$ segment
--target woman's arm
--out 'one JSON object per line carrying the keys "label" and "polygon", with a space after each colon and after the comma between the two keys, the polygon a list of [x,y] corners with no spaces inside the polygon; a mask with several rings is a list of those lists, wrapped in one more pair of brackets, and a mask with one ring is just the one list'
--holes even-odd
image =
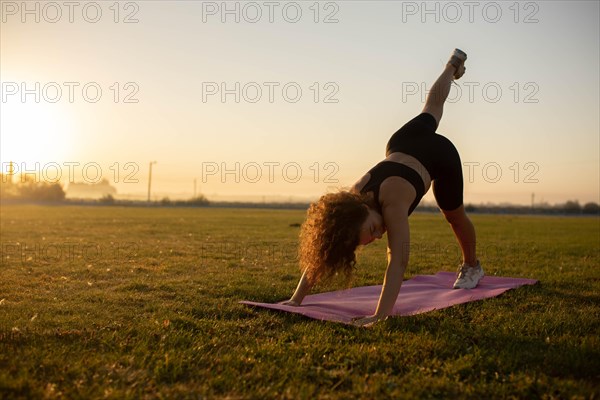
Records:
{"label": "woman's arm", "polygon": [[408,264],[409,254],[409,230],[408,217],[405,213],[405,216],[401,217],[396,216],[394,222],[388,228],[388,264],[385,275],[382,290],[377,308],[375,313],[380,319],[384,319],[391,314],[402,284],[404,273]]}
{"label": "woman's arm", "polygon": [[358,319],[354,321],[354,325],[361,326],[369,326],[378,321],[384,319],[391,314],[402,284],[404,273],[408,264],[409,254],[409,243],[410,237],[407,210],[402,206],[384,208],[384,218],[386,222],[388,238],[388,263],[380,296],[377,308],[374,315]]}
{"label": "woman's arm", "polygon": [[305,296],[309,293],[312,286],[307,277],[307,273],[304,272],[299,282],[295,292],[291,298],[291,299],[283,303],[285,305],[299,306],[302,302]]}

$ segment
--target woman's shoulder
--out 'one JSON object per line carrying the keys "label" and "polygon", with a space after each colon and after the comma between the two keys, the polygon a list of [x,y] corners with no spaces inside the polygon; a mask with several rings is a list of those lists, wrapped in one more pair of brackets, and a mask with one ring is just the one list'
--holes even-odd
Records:
{"label": "woman's shoulder", "polygon": [[352,193],[360,194],[369,181],[371,176],[368,172],[366,174],[362,176],[359,180],[350,187],[349,191]]}

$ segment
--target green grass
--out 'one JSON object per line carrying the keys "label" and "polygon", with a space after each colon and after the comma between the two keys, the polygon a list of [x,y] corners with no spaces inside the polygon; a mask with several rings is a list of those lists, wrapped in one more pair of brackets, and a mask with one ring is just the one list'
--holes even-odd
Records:
{"label": "green grass", "polygon": [[[279,301],[291,296],[299,276],[295,255],[298,228],[289,225],[303,221],[303,211],[219,209],[5,206],[0,211],[2,254],[0,282],[0,398],[345,398],[598,398],[600,394],[600,255],[600,219],[580,218],[472,215],[477,229],[481,262],[488,274],[539,279],[541,284],[512,290],[499,297],[410,317],[392,318],[369,329],[315,321],[299,316],[252,308],[238,304],[238,300]],[[418,214],[411,217],[412,252],[407,277],[456,269],[460,253],[449,228],[440,215]],[[385,266],[385,242],[379,241],[361,250],[353,285],[381,284]],[[331,284],[315,288],[320,291],[340,288]]]}

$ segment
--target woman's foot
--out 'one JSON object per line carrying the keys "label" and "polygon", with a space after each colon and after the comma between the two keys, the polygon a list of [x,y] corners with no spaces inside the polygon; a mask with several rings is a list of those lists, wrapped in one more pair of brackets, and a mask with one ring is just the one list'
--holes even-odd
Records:
{"label": "woman's foot", "polygon": [[456,80],[463,76],[466,70],[464,64],[467,58],[467,54],[459,49],[455,49],[450,59],[447,64],[451,65],[455,68],[454,79]]}
{"label": "woman's foot", "polygon": [[477,260],[477,264],[473,266],[463,263],[459,268],[458,275],[456,280],[453,286],[453,289],[471,289],[476,287],[485,274],[480,264],[479,260]]}

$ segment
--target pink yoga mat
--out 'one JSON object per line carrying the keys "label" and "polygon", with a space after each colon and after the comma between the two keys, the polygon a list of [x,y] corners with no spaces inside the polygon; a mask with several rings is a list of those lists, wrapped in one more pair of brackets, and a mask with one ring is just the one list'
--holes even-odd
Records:
{"label": "pink yoga mat", "polygon": [[[393,309],[392,315],[399,316],[412,315],[449,307],[455,305],[497,296],[508,290],[522,286],[537,284],[537,280],[531,279],[485,276],[475,289],[451,289],[457,275],[452,272],[439,272],[435,275],[419,275],[403,282],[398,298]],[[381,285],[358,287],[349,289],[306,296],[301,306],[296,307],[277,304],[241,301],[242,304],[301,314],[314,319],[346,323],[350,323],[353,318],[374,314],[381,291]]]}

